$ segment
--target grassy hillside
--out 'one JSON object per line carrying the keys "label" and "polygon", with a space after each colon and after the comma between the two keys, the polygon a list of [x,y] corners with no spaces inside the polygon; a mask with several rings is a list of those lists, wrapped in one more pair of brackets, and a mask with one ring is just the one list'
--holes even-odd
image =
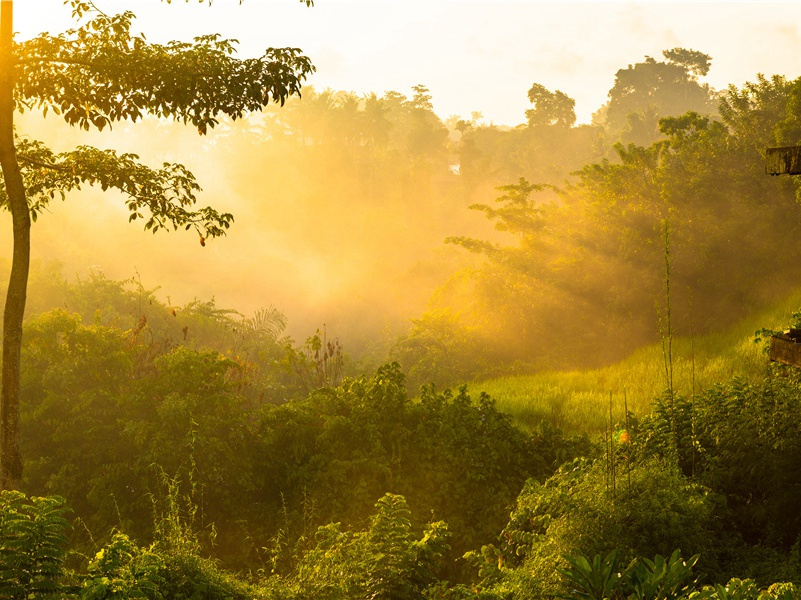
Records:
{"label": "grassy hillside", "polygon": [[[531,429],[545,419],[568,432],[594,432],[602,430],[608,418],[610,394],[615,418],[623,418],[624,397],[630,411],[637,415],[647,414],[653,400],[666,389],[665,361],[661,341],[640,349],[621,362],[598,369],[560,372],[547,372],[534,375],[504,377],[473,383],[470,389],[485,391],[495,399],[500,410],[512,415],[523,428]],[[787,325],[791,314],[801,306],[801,287],[786,299],[767,310],[756,313],[735,324],[725,332],[694,338],[674,339],[672,348],[674,389],[677,394],[691,395],[694,383],[696,391],[733,377],[754,380],[763,374],[769,363],[761,344],[754,343],[755,332],[762,328],[781,329]]]}

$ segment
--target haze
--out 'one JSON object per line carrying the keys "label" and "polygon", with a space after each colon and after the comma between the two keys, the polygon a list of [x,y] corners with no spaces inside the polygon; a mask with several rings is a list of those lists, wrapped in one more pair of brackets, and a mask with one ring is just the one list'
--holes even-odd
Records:
{"label": "haze", "polygon": [[[216,0],[210,8],[207,3],[149,0],[130,2],[116,0],[104,2],[107,7],[134,10],[139,25],[151,40],[190,39],[198,34],[215,32],[241,41],[241,56],[258,55],[266,46],[300,46],[319,69],[309,83],[317,88],[382,93],[389,90],[407,91],[420,82],[431,89],[435,111],[443,118],[480,111],[489,123],[513,125],[521,123],[528,104],[525,95],[533,80],[563,91],[576,100],[578,121],[586,123],[605,100],[616,70],[649,55],[658,57],[664,48],[680,47],[700,49],[715,59],[707,82],[717,89],[751,80],[757,72],[794,76],[801,45],[801,2],[505,2],[434,0],[319,0],[312,9],[294,0]],[[36,0],[18,3],[15,27],[24,37],[46,30],[57,32],[69,27],[68,11],[59,0]]]}
{"label": "haze", "polygon": [[[482,124],[515,126],[525,122],[525,111],[531,107],[526,95],[534,81],[575,98],[578,123],[591,123],[593,113],[605,103],[617,70],[673,47],[691,48],[712,55],[712,69],[703,81],[718,90],[754,79],[757,73],[795,75],[801,50],[801,3],[585,3],[319,0],[312,9],[292,0],[216,0],[210,8],[206,3],[108,1],[100,4],[110,10],[132,9],[138,16],[137,25],[151,40],[186,39],[211,31],[240,40],[240,56],[258,55],[266,46],[300,46],[319,70],[307,83],[316,90],[350,91],[359,96],[396,90],[411,99],[416,84],[428,86],[435,113],[444,121],[455,115]],[[49,118],[44,124],[25,116],[27,130],[62,148],[85,142],[135,151],[153,165],[168,160],[185,163],[194,171],[206,191],[200,202],[235,213],[236,221],[228,237],[201,247],[190,234],[149,235],[129,224],[119,198],[93,191],[72,195],[65,204],[56,203],[34,228],[33,258],[63,261],[66,273],[85,274],[94,269],[119,279],[139,274],[146,287],[159,286],[175,303],[214,296],[220,305],[247,312],[272,304],[289,315],[290,331],[299,338],[326,322],[340,335],[349,327],[362,327],[362,336],[401,326],[419,314],[438,285],[472,258],[441,242],[447,236],[492,232],[484,218],[465,209],[476,198],[452,197],[431,210],[437,213],[436,225],[421,227],[412,223],[413,209],[398,212],[401,200],[388,212],[362,192],[353,192],[354,205],[342,206],[348,188],[327,197],[324,177],[299,196],[296,182],[320,175],[300,172],[295,179],[282,180],[267,161],[244,170],[245,159],[239,154],[236,165],[220,163],[232,153],[230,141],[242,128],[228,129],[200,140],[193,131],[119,125],[112,134],[92,134],[85,138]],[[67,9],[57,0],[18,2],[15,27],[24,38],[43,30],[61,31],[70,26]],[[4,256],[11,256],[7,214],[0,229]]]}

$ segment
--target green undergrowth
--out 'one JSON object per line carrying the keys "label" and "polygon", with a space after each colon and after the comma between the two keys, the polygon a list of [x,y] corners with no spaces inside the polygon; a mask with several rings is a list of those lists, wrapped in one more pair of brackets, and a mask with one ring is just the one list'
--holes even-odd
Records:
{"label": "green undergrowth", "polygon": [[[500,377],[471,384],[473,390],[487,392],[496,402],[499,410],[511,415],[522,428],[531,431],[542,421],[547,421],[569,433],[592,433],[602,431],[608,424],[611,398],[613,420],[623,421],[624,405],[636,416],[648,414],[654,400],[666,389],[665,361],[661,343],[657,341],[653,345],[639,349],[621,362],[597,369],[541,373],[530,375]],[[762,328],[781,329],[787,326],[791,314],[801,306],[801,287],[784,300],[737,323],[727,330],[693,338],[678,338],[673,340],[673,385],[675,394],[689,396],[716,383],[737,377],[746,381],[756,381],[764,375],[768,362],[763,343],[755,343],[755,332]]]}

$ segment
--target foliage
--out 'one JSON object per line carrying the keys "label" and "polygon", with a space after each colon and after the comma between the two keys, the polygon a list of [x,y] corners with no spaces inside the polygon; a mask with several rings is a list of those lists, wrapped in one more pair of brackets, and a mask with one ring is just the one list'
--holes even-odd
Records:
{"label": "foliage", "polygon": [[[792,548],[796,422],[796,374],[780,366],[760,383],[730,382],[686,399],[676,395],[672,406],[658,401],[653,414],[630,429],[632,463],[619,446],[614,481],[608,457],[571,463],[545,482],[528,481],[509,517],[507,508],[529,475],[543,479],[567,459],[593,453],[587,441],[568,440],[549,424],[525,435],[485,396],[423,388],[418,399],[409,398],[399,366],[386,364],[373,375],[353,378],[282,405],[257,404],[237,361],[189,344],[153,350],[143,334],[99,324],[85,325],[78,316],[57,310],[29,321],[25,344],[31,370],[25,384],[31,401],[24,413],[38,432],[57,432],[30,439],[29,483],[40,493],[67,492],[84,522],[104,534],[115,524],[139,539],[157,541],[147,548],[113,537],[104,554],[94,559],[81,592],[108,598],[114,589],[180,595],[203,594],[242,597],[256,592],[202,553],[213,551],[230,565],[251,566],[264,559],[273,537],[283,536],[272,574],[262,591],[275,597],[351,597],[345,586],[402,594],[468,598],[527,598],[551,592],[568,593],[553,567],[570,568],[561,556],[603,556],[616,547],[623,561],[638,556],[669,556],[671,549],[702,554],[698,567],[715,582],[734,574],[755,578],[756,586],[794,578],[798,572]],[[402,557],[426,529],[425,516],[448,521],[450,548],[412,564]],[[153,312],[159,302],[135,288],[130,296],[99,278],[89,287],[103,307],[139,305],[139,293]],[[640,593],[674,580],[681,569],[675,562],[639,559]],[[354,533],[375,499],[388,491],[394,495],[378,513],[389,515],[372,538]],[[480,581],[470,586],[448,584],[435,578],[469,581],[452,558],[485,543],[469,560],[479,568]],[[164,483],[156,508],[157,522],[149,525],[154,506],[142,500]],[[154,462],[179,475],[183,483],[152,470]],[[686,480],[672,466],[676,463],[708,488]],[[366,574],[384,570],[388,576],[372,579]],[[113,319],[110,307],[97,320]],[[140,351],[153,357],[140,363]],[[496,545],[487,544],[502,529]]]}
{"label": "foliage", "polygon": [[[196,193],[201,190],[192,173],[181,165],[165,163],[162,169],[156,170],[139,163],[137,154],[118,154],[113,150],[100,150],[86,146],[67,152],[55,154],[41,143],[17,138],[16,144],[21,162],[30,168],[24,170],[23,177],[33,221],[47,208],[57,194],[64,200],[68,191],[80,189],[82,184],[97,185],[103,190],[117,189],[127,197],[125,204],[130,213],[129,221],[145,218],[144,229],[155,233],[161,229],[195,228],[203,244],[205,239],[223,235],[234,219],[230,213],[219,213],[209,206],[195,211],[189,208],[196,203]],[[9,208],[4,183],[0,182],[0,207]],[[144,211],[150,212],[146,218]]]}
{"label": "foliage", "polygon": [[165,583],[162,573],[165,567],[163,557],[151,549],[140,549],[126,534],[116,533],[105,547],[100,550],[89,563],[81,592],[81,598],[87,600],[119,600],[131,598],[144,598],[160,600],[164,597],[160,590]]}
{"label": "foliage", "polygon": [[[200,528],[205,524],[200,520],[198,501],[200,493],[193,479],[195,471],[190,469],[188,475],[190,487],[185,493],[181,489],[179,479],[161,474],[161,492],[152,498],[154,513],[154,541],[152,549],[163,561],[158,575],[161,579],[158,590],[166,598],[180,600],[196,598],[207,598],[211,600],[245,600],[253,597],[253,590],[246,582],[221,568],[218,561],[204,556],[201,551]],[[215,537],[212,523],[212,538]]]}
{"label": "foliage", "polygon": [[302,347],[297,349],[290,348],[287,354],[288,366],[295,374],[302,388],[307,394],[317,389],[325,387],[336,387],[340,382],[342,377],[344,364],[343,348],[338,340],[329,340],[325,329],[321,332],[318,328],[314,336],[308,338]]}
{"label": "foliage", "polygon": [[[82,593],[91,597],[250,597],[258,592],[202,554],[211,551],[231,565],[250,569],[274,560],[262,593],[276,597],[391,597],[526,598],[551,593],[595,597],[623,594],[642,599],[701,595],[759,597],[759,585],[798,577],[798,376],[784,367],[773,367],[764,381],[734,380],[699,393],[695,378],[695,348],[682,352],[692,358],[693,380],[688,393],[655,401],[654,411],[629,430],[631,445],[599,458],[587,439],[567,440],[560,430],[566,379],[550,380],[550,403],[521,430],[488,395],[426,386],[413,398],[400,365],[387,363],[368,376],[345,377],[342,348],[319,331],[298,348],[283,334],[287,319],[272,307],[247,317],[198,299],[182,307],[161,301],[137,279],[122,284],[94,274],[64,288],[64,309],[33,317],[26,326],[23,379],[27,486],[37,494],[63,493],[90,528],[111,539],[90,564]],[[557,119],[509,131],[462,122],[459,149],[466,182],[488,182],[508,171],[495,204],[478,194],[471,206],[497,228],[496,237],[468,231],[449,240],[485,263],[451,280],[395,351],[413,381],[463,379],[506,369],[517,372],[582,361],[600,363],[654,334],[652,307],[661,282],[660,225],[670,216],[674,239],[672,287],[692,310],[676,312],[679,332],[709,331],[765,300],[764,284],[794,273],[797,211],[795,183],[765,178],[760,165],[762,144],[797,141],[797,82],[764,78],[728,92],[721,106],[721,121],[697,111],[660,119],[661,141],[645,146],[618,144],[613,157],[584,167],[571,183],[555,189],[566,162],[551,171],[542,158],[557,150],[556,128],[570,154],[600,152],[599,127],[579,129]],[[279,112],[268,111],[251,135],[254,148],[266,133],[317,168],[332,149],[338,158],[325,168],[359,174],[362,195],[391,205],[400,224],[406,198],[410,215],[461,182],[441,177],[457,146],[449,147],[425,86],[416,86],[411,100],[394,92],[364,98],[328,91],[310,94]],[[676,48],[637,72],[672,73],[688,91],[709,68],[708,56]],[[571,422],[591,429],[597,407],[588,400],[626,380],[598,372],[572,400],[585,411]],[[716,583],[733,574],[755,578],[697,590],[676,548],[701,555],[697,566]],[[160,185],[195,185],[183,170],[148,173],[154,190]],[[84,181],[136,187],[104,165]],[[81,161],[78,155],[56,157],[33,143],[27,157],[44,162]],[[480,575],[471,585],[453,558],[478,547],[467,556]],[[329,251],[341,233],[324,231],[308,245]],[[624,364],[627,379],[645,380],[647,367]],[[151,505],[146,498],[167,481],[164,504]],[[543,391],[523,391],[529,416]],[[788,249],[779,257],[763,242],[768,236]],[[763,595],[790,598],[796,590],[783,586]],[[633,560],[612,591],[618,562]],[[107,158],[90,150],[82,170]],[[734,367],[718,358],[709,378]],[[240,165],[247,173],[264,157],[254,154]],[[651,393],[636,389],[640,416]],[[584,593],[558,576],[587,583]],[[638,286],[610,285],[625,275]],[[312,196],[325,190],[309,184],[302,193]],[[436,578],[444,574],[462,583],[452,586]],[[64,570],[50,577],[64,588]],[[451,215],[452,203],[434,209]],[[345,176],[333,186],[349,189]]]}
{"label": "foliage", "polygon": [[[96,276],[66,287],[65,301],[95,321],[87,325],[79,315],[58,309],[30,319],[26,325],[23,417],[27,488],[41,494],[62,493],[90,529],[103,536],[115,527],[140,540],[154,539],[147,494],[161,485],[162,471],[180,478],[182,494],[193,490],[197,504],[196,522],[203,532],[214,522],[217,539],[202,538],[203,550],[224,557],[228,565],[242,566],[264,558],[265,550],[280,538],[276,572],[288,572],[304,545],[318,525],[333,521],[356,525],[385,491],[405,495],[415,515],[433,514],[459,528],[452,542],[454,556],[491,539],[506,520],[506,509],[527,477],[546,477],[562,462],[584,451],[588,443],[566,440],[559,430],[543,428],[532,438],[515,427],[487,396],[425,388],[417,401],[407,394],[404,376],[397,365],[382,366],[374,375],[345,379],[339,386],[316,389],[305,399],[284,370],[289,350],[267,329],[259,330],[211,304],[197,303],[181,308],[161,304],[152,291]],[[187,322],[190,334],[185,340],[179,327]]]}
{"label": "foliage", "polygon": [[574,557],[566,556],[565,559],[571,566],[563,569],[557,567],[557,571],[571,582],[571,586],[576,586],[568,594],[560,595],[560,597],[572,600],[603,600],[610,597],[620,582],[620,574],[616,571],[618,555],[617,550],[613,550],[602,559],[599,555],[595,555],[591,562],[583,556]]}
{"label": "foliage", "polygon": [[173,42],[163,45],[147,42],[144,36],[132,34],[133,12],[109,16],[96,10],[92,4],[78,0],[70,0],[78,26],[58,36],[45,33],[18,45],[16,100],[20,106],[54,110],[70,124],[87,129],[91,126],[101,129],[115,121],[126,119],[137,120],[147,113],[191,122],[201,134],[218,123],[217,116],[223,114],[235,119],[272,101],[284,103],[287,97],[300,92],[300,83],[313,69],[309,60],[296,49],[268,49],[261,58],[241,60],[233,58],[236,41],[220,39],[219,35],[199,36],[192,43]]}
{"label": "foliage", "polygon": [[430,523],[424,529],[422,538],[416,540],[412,531],[411,514],[403,496],[385,494],[375,505],[376,512],[370,519],[367,530],[354,533],[344,532],[334,523],[318,528],[316,546],[304,555],[294,574],[279,587],[273,581],[272,597],[289,598],[378,598],[393,599],[420,598],[422,592],[434,582],[439,563],[447,549],[448,529],[443,522]]}
{"label": "foliage", "polygon": [[574,109],[575,101],[559,90],[551,92],[541,84],[534,83],[528,92],[528,97],[534,108],[527,110],[526,115],[530,127],[546,125],[568,128],[574,125],[576,118]]}
{"label": "foliage", "polygon": [[[736,378],[728,382],[718,384],[691,398],[678,398],[672,411],[663,401],[657,403],[652,414],[641,423],[641,452],[646,455],[673,454],[684,472],[725,496],[730,516],[729,528],[741,535],[750,544],[761,544],[786,551],[795,543],[801,533],[801,523],[793,507],[798,493],[799,435],[798,427],[801,407],[797,384],[798,374],[791,368],[774,365],[762,381],[747,383]],[[669,422],[676,423],[672,430]]]}
{"label": "foliage", "polygon": [[[716,573],[719,548],[715,542],[720,532],[715,513],[717,503],[709,490],[686,479],[668,464],[656,460],[633,465],[627,473],[623,461],[618,465],[616,479],[610,477],[609,465],[602,459],[591,461],[581,460],[565,465],[543,484],[529,480],[519,496],[508,523],[499,537],[499,546],[489,545],[469,555],[470,560],[478,567],[483,589],[500,594],[511,594],[516,598],[536,597],[547,592],[568,593],[564,583],[553,570],[554,566],[570,569],[570,562],[563,562],[563,556],[606,556],[589,563],[576,563],[571,566],[593,580],[587,593],[594,597],[607,593],[614,584],[613,571],[618,559],[630,561],[639,556],[667,555],[674,549],[701,554],[705,573]],[[647,563],[638,570],[650,568]]]}
{"label": "foliage", "polygon": [[431,311],[425,313],[418,319],[413,320],[411,330],[397,341],[390,352],[390,356],[405,368],[411,383],[418,386],[428,383],[443,385],[456,381],[463,381],[487,376],[493,373],[489,363],[493,357],[487,355],[485,342],[477,327],[465,326],[463,316],[450,310]]}
{"label": "foliage", "polygon": [[[179,165],[166,164],[159,172],[139,164],[134,154],[122,154],[82,146],[73,152],[55,156],[43,143],[16,136],[13,113],[37,107],[45,115],[50,109],[70,125],[100,130],[119,120],[136,121],[146,114],[189,122],[202,134],[217,125],[219,114],[235,119],[275,101],[283,105],[287,97],[300,93],[301,82],[314,68],[298,49],[268,49],[262,59],[235,59],[235,42],[210,35],[197,37],[190,43],[153,44],[132,32],[133,13],[107,15],[90,1],[67,0],[77,27],[57,36],[46,33],[16,44],[12,25],[13,1],[4,4],[0,60],[5,74],[0,81],[0,158],[3,174],[0,205],[12,213],[14,252],[5,310],[3,340],[2,421],[0,479],[3,488],[17,487],[23,474],[20,450],[20,351],[30,258],[31,211],[37,215],[57,193],[62,195],[84,183],[99,185],[102,189],[117,188],[125,194],[129,220],[145,219],[145,229],[155,232],[166,226],[196,228],[202,246],[208,237],[223,236],[233,217],[210,208],[191,210],[198,187],[190,171]],[[150,210],[149,218],[140,212]]]}
{"label": "foliage", "polygon": [[680,557],[680,553],[677,549],[668,558],[658,555],[652,560],[645,558],[637,558],[627,569],[627,582],[633,591],[633,596],[638,600],[655,600],[659,599],[672,600],[687,596],[695,583],[691,578],[693,574],[692,569],[699,559],[699,555],[694,556],[685,561]]}
{"label": "foliage", "polygon": [[[288,341],[275,339],[269,328],[274,316],[255,324],[237,318],[210,303],[195,302],[186,307],[167,307],[141,287],[129,293],[120,283],[96,277],[66,288],[65,303],[89,315],[96,323],[87,326],[78,315],[61,310],[45,314],[26,323],[25,368],[23,375],[23,421],[30,432],[22,441],[31,458],[27,463],[26,487],[50,494],[59,489],[92,529],[105,531],[115,525],[140,538],[149,538],[147,493],[158,481],[157,463],[172,474],[185,474],[195,466],[203,514],[212,514],[218,519],[225,543],[235,544],[242,494],[252,488],[246,441],[253,422],[250,412],[261,403],[282,401],[289,381],[282,367]],[[131,326],[127,331],[103,323]],[[220,348],[225,354],[205,347],[208,343]],[[235,488],[220,484],[224,481],[234,482]]]}
{"label": "foliage", "polygon": [[800,590],[794,583],[776,583],[763,590],[758,587],[753,580],[733,578],[725,585],[717,584],[713,586],[705,586],[693,597],[702,600],[708,599],[713,600],[767,600],[771,599],[782,600],[793,600],[799,597]]}
{"label": "foliage", "polygon": [[682,559],[679,550],[675,550],[668,558],[658,555],[652,559],[636,557],[622,573],[617,570],[618,550],[613,550],[602,559],[600,555],[595,555],[590,562],[585,556],[566,556],[565,560],[571,565],[567,568],[556,568],[569,582],[570,592],[556,596],[570,600],[602,600],[615,597],[625,597],[636,600],[675,600],[690,597],[696,585],[692,570],[699,558],[698,554],[686,561]]}
{"label": "foliage", "polygon": [[646,55],[645,61],[621,69],[616,73],[614,86],[609,92],[609,100],[605,115],[605,126],[614,139],[618,137],[625,143],[633,142],[639,145],[649,145],[658,138],[658,122],[661,117],[672,117],[691,111],[709,115],[715,112],[714,95],[707,85],[698,83],[697,77],[708,74],[711,57],[698,51],[676,48],[662,52],[666,61],[658,61]]}
{"label": "foliage", "polygon": [[[502,235],[451,236],[447,239],[483,259],[483,263],[450,278],[433,299],[428,312],[414,322],[410,336],[402,342],[404,368],[438,373],[443,380],[471,370],[482,378],[501,368],[534,371],[597,366],[616,360],[658,336],[653,306],[664,285],[664,222],[671,223],[671,328],[676,335],[694,335],[722,329],[764,303],[765,292],[775,298],[789,292],[798,263],[791,240],[801,223],[795,183],[764,176],[762,152],[765,146],[796,142],[798,128],[793,125],[791,85],[780,77],[728,90],[722,99],[720,121],[697,110],[680,114],[657,111],[660,140],[614,145],[615,157],[588,164],[576,173],[576,180],[554,187],[546,177],[533,181],[516,174],[517,184],[500,186],[496,205],[475,202],[470,208],[482,211]],[[658,72],[666,69],[680,79],[675,97],[683,97],[682,85],[708,97],[687,68],[698,59],[696,70],[703,70],[703,57],[681,53],[670,56],[683,64],[646,62],[633,69]],[[486,365],[476,364],[474,348],[481,346]],[[431,349],[428,362],[415,347]]]}
{"label": "foliage", "polygon": [[557,595],[565,599],[578,600],[617,598],[627,598],[639,600],[677,600],[682,598],[697,597],[697,579],[694,579],[692,570],[700,555],[695,555],[686,561],[682,559],[679,550],[675,550],[668,558],[658,555],[652,559],[636,557],[622,573],[617,570],[617,550],[613,550],[602,559],[600,555],[595,555],[591,561],[584,556],[564,557],[571,567],[556,570],[569,581],[570,592]]}
{"label": "foliage", "polygon": [[60,597],[70,589],[63,584],[64,575],[63,566],[66,554],[67,530],[70,526],[65,518],[68,510],[62,497],[29,497],[18,491],[4,490],[0,494],[0,597],[12,599],[45,598]]}
{"label": "foliage", "polygon": [[732,85],[721,99],[719,107],[721,117],[737,139],[761,150],[767,146],[773,146],[778,142],[784,144],[790,144],[798,142],[798,134],[792,135],[792,129],[787,129],[788,124],[792,122],[792,112],[787,110],[792,107],[792,95],[788,106],[788,96],[795,84],[779,74],[769,78],[759,73],[755,82],[748,82],[740,89]]}
{"label": "foliage", "polygon": [[[455,553],[462,553],[478,541],[489,539],[505,520],[504,506],[514,498],[526,476],[547,474],[550,470],[530,438],[515,428],[486,395],[474,400],[464,388],[456,394],[424,388],[418,403],[406,395],[403,375],[396,364],[380,367],[374,375],[345,380],[339,388],[317,390],[305,401],[264,409],[258,432],[258,449],[254,468],[261,501],[275,507],[284,503],[291,508],[297,536],[303,530],[304,506],[313,506],[318,522],[339,521],[354,524],[372,507],[373,498],[387,491],[405,496],[414,514],[434,514],[460,532],[451,540]],[[543,442],[543,454],[549,450]]]}

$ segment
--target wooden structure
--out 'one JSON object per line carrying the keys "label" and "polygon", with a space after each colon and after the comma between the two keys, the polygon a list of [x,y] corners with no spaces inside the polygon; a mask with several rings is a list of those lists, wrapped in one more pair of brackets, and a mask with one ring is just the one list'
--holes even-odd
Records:
{"label": "wooden structure", "polygon": [[766,173],[772,175],[779,175],[783,174],[796,175],[801,174],[801,147],[797,146],[793,147],[768,148],[766,151]]}
{"label": "wooden structure", "polygon": [[771,339],[769,355],[771,360],[797,367],[801,367],[801,329],[789,329],[778,335],[774,335]]}

